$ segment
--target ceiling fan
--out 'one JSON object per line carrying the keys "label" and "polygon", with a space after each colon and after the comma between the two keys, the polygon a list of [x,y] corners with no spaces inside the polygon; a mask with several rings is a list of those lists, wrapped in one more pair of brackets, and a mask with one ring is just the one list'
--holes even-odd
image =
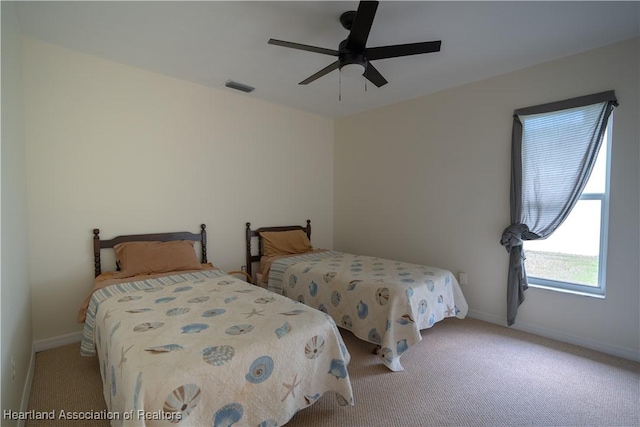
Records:
{"label": "ceiling fan", "polygon": [[350,31],[348,37],[339,44],[338,50],[329,49],[274,39],[268,40],[269,44],[318,53],[338,57],[336,61],[299,83],[301,85],[308,84],[336,69],[343,71],[353,68],[378,87],[385,85],[387,81],[369,61],[412,55],[436,52],[440,51],[442,41],[435,41],[367,48],[366,44],[373,22],[379,1],[360,1],[357,11],[350,11],[343,13],[340,17],[340,21],[343,27]]}

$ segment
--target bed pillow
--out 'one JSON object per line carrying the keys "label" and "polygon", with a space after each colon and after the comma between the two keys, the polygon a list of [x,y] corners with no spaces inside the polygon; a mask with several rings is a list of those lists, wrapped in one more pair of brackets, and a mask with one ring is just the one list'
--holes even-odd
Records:
{"label": "bed pillow", "polygon": [[195,241],[172,241],[168,242],[131,242],[121,243],[114,246],[117,262],[121,270],[114,273],[114,278],[125,278],[143,274],[152,274],[188,270],[197,270],[202,268],[194,249]]}
{"label": "bed pillow", "polygon": [[263,255],[268,257],[282,255],[305,253],[314,250],[305,232],[301,230],[291,230],[293,231],[275,232],[261,232],[259,233],[262,239]]}

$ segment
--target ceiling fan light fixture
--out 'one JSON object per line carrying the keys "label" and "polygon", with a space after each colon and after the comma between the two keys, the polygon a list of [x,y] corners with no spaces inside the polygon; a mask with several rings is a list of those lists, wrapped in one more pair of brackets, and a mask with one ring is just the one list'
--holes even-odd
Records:
{"label": "ceiling fan light fixture", "polygon": [[365,65],[360,63],[349,63],[351,64],[346,64],[340,67],[340,72],[346,77],[355,77],[362,76],[365,71]]}

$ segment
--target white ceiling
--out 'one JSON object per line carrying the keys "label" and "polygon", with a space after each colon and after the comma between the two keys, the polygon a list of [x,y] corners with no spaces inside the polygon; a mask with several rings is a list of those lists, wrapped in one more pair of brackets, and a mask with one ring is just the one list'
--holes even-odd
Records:
{"label": "white ceiling", "polygon": [[342,77],[342,101],[339,100],[339,72],[335,71],[306,86],[297,83],[333,62],[334,57],[266,44],[269,38],[273,38],[337,50],[339,42],[349,34],[339,23],[339,16],[345,11],[357,9],[358,2],[299,1],[127,2],[17,2],[23,34],[96,56],[227,91],[223,84],[229,79],[255,87],[254,93],[244,95],[330,117],[339,117],[386,105],[559,58],[640,35],[640,2],[550,1],[445,2],[387,1],[380,3],[368,41],[368,47],[436,40],[442,40],[442,52],[382,60],[372,62],[389,83],[379,89],[369,82],[366,93],[364,77]]}

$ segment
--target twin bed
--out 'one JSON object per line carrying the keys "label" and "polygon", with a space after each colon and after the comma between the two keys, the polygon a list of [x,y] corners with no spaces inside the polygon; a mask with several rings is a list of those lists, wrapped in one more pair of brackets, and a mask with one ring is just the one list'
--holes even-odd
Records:
{"label": "twin bed", "polygon": [[[400,355],[422,338],[420,331],[447,317],[464,318],[468,307],[454,275],[445,270],[372,257],[315,249],[310,245],[311,226],[308,220],[306,226],[264,227],[254,230],[246,223],[246,274],[251,281],[253,263],[260,262],[261,288],[232,276],[208,263],[205,224],[199,233],[184,232],[119,236],[101,241],[98,228],[94,230],[94,256],[95,286],[78,313],[78,321],[84,323],[81,353],[87,356],[98,355],[105,399],[110,413],[116,414],[111,425],[197,425],[228,426],[232,425],[275,426],[286,424],[296,412],[312,404],[326,392],[334,393],[340,406],[355,404],[347,368],[350,357],[336,324],[363,340],[375,344],[382,363],[393,371],[401,371]],[[117,271],[102,273],[101,256],[102,249],[115,249]],[[252,255],[252,239],[258,238],[258,255]],[[195,251],[196,242],[202,249],[199,261]]]}
{"label": "twin bed", "polygon": [[[409,347],[423,339],[420,332],[447,317],[465,318],[468,307],[455,276],[447,270],[379,258],[332,251],[314,250],[310,243],[311,225],[308,219],[305,226],[264,227],[253,230],[250,223],[246,223],[246,260],[248,273],[252,274],[252,263],[260,262],[260,270],[256,275],[269,290],[315,308],[331,316],[339,326],[350,331],[359,338],[376,345],[376,351],[385,365],[394,372],[403,370],[400,357]],[[252,240],[258,239],[257,256],[252,253]]]}
{"label": "twin bed", "polygon": [[[326,392],[334,392],[340,405],[353,404],[353,394],[347,368],[350,357],[334,321],[325,314],[236,278],[206,263],[206,234],[203,224],[200,233],[172,233],[120,236],[110,240],[100,240],[99,230],[94,230],[94,262],[96,285],[78,319],[85,322],[80,352],[86,356],[98,355],[103,383],[104,397],[110,412],[118,415],[111,425],[200,425],[227,426],[234,425],[269,426],[283,425],[299,410],[312,404]],[[120,271],[101,273],[100,249],[114,248]],[[200,242],[202,263],[198,262],[192,242]]]}

